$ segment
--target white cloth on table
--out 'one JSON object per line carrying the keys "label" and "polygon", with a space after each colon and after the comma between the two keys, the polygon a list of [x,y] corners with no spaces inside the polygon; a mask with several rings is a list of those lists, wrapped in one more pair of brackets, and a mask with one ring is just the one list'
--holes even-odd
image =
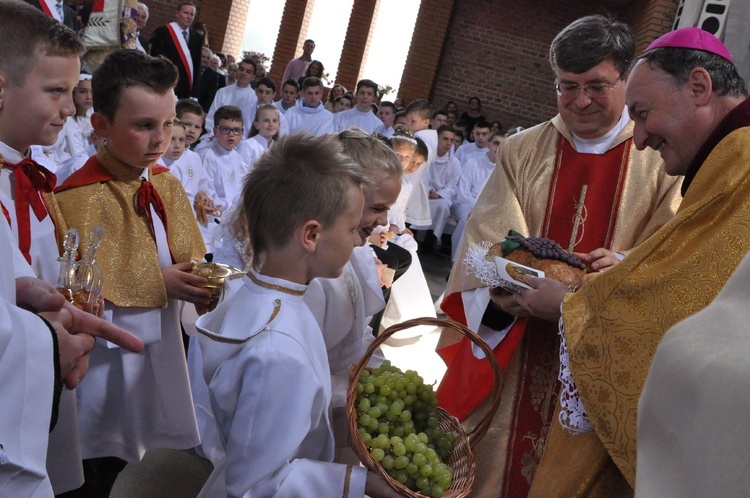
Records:
{"label": "white cloth on table", "polygon": [[277,496],[281,497],[344,496],[345,477],[350,470],[349,496],[363,497],[367,469],[333,463],[334,441],[329,415],[331,400],[330,372],[324,339],[315,319],[303,301],[302,294],[293,295],[288,292],[304,292],[305,286],[253,273],[253,278],[263,283],[259,286],[248,277],[243,278],[241,286],[212,312],[201,317],[197,323],[200,333],[192,344],[199,348],[202,378],[210,394],[210,406],[196,408],[209,410],[208,424],[202,436],[202,448],[215,467],[199,496]]}

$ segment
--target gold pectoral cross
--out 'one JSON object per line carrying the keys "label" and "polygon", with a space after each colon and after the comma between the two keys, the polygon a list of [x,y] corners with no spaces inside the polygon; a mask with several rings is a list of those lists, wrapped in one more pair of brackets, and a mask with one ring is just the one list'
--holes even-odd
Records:
{"label": "gold pectoral cross", "polygon": [[[585,221],[587,217],[587,212],[585,204],[585,201],[588,185],[582,185],[581,194],[578,201],[574,200],[576,208],[576,212],[573,218],[573,226],[568,252],[573,252],[575,247],[583,238]],[[579,235],[579,229],[580,231],[580,238]]]}

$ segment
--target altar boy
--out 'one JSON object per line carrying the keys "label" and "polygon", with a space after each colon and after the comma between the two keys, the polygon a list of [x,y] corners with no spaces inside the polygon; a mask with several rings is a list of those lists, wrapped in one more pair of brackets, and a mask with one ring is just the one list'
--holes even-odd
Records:
{"label": "altar boy", "polygon": [[398,496],[374,473],[363,468],[333,463],[334,441],[330,420],[331,382],[325,343],[317,322],[302,299],[313,277],[338,277],[360,240],[358,229],[364,204],[363,185],[368,181],[363,170],[344,154],[335,137],[296,136],[283,138],[257,161],[244,183],[240,207],[246,217],[254,264],[239,288],[214,311],[198,320],[197,343],[203,360],[199,377],[208,387],[213,416],[202,433],[202,448],[215,467],[200,496],[281,496],[285,497],[332,496]]}

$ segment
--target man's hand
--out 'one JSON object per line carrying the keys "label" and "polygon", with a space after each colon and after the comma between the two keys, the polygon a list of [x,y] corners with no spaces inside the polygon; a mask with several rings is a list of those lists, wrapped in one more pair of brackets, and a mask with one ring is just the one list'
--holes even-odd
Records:
{"label": "man's hand", "polygon": [[75,388],[85,375],[88,367],[88,355],[95,345],[94,337],[85,333],[73,334],[68,332],[73,326],[73,319],[68,309],[64,308],[55,312],[50,311],[40,312],[39,315],[46,319],[54,329],[58,339],[61,376],[66,386],[71,389]]}
{"label": "man's hand", "polygon": [[592,271],[604,271],[616,265],[620,260],[615,253],[603,248],[599,248],[587,254],[585,253],[572,253],[575,255]]}
{"label": "man's hand", "polygon": [[196,305],[196,310],[200,306],[206,309],[209,305],[211,300],[211,291],[203,287],[209,283],[206,278],[190,273],[195,263],[190,262],[186,263],[179,263],[168,267],[162,268],[162,272],[166,287],[168,297],[172,299],[177,299],[190,302]]}
{"label": "man's hand", "polygon": [[16,305],[31,312],[56,311],[62,309],[66,301],[63,295],[47,282],[33,277],[21,277],[16,279]]}
{"label": "man's hand", "polygon": [[534,290],[522,289],[517,298],[519,303],[531,316],[548,321],[557,322],[560,318],[560,306],[564,297],[570,290],[566,285],[556,280],[545,278],[534,277],[530,275],[524,275],[524,282],[534,288]]}
{"label": "man's hand", "polygon": [[518,303],[517,294],[507,291],[500,287],[489,289],[491,301],[499,308],[504,311],[504,312],[517,317],[525,317],[529,316],[529,312]]}

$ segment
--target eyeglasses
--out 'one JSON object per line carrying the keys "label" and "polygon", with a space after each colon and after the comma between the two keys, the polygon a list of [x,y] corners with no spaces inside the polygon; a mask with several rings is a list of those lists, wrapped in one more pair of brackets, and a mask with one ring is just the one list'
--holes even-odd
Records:
{"label": "eyeglasses", "polygon": [[557,96],[565,98],[576,98],[579,94],[580,90],[583,90],[585,94],[591,97],[603,97],[619,83],[619,80],[613,83],[597,83],[585,85],[582,86],[574,83],[561,83],[555,82],[554,86]]}
{"label": "eyeglasses", "polygon": [[240,127],[241,128],[232,128],[225,126],[218,126],[218,129],[221,134],[226,135],[240,135],[244,132],[244,128]]}

